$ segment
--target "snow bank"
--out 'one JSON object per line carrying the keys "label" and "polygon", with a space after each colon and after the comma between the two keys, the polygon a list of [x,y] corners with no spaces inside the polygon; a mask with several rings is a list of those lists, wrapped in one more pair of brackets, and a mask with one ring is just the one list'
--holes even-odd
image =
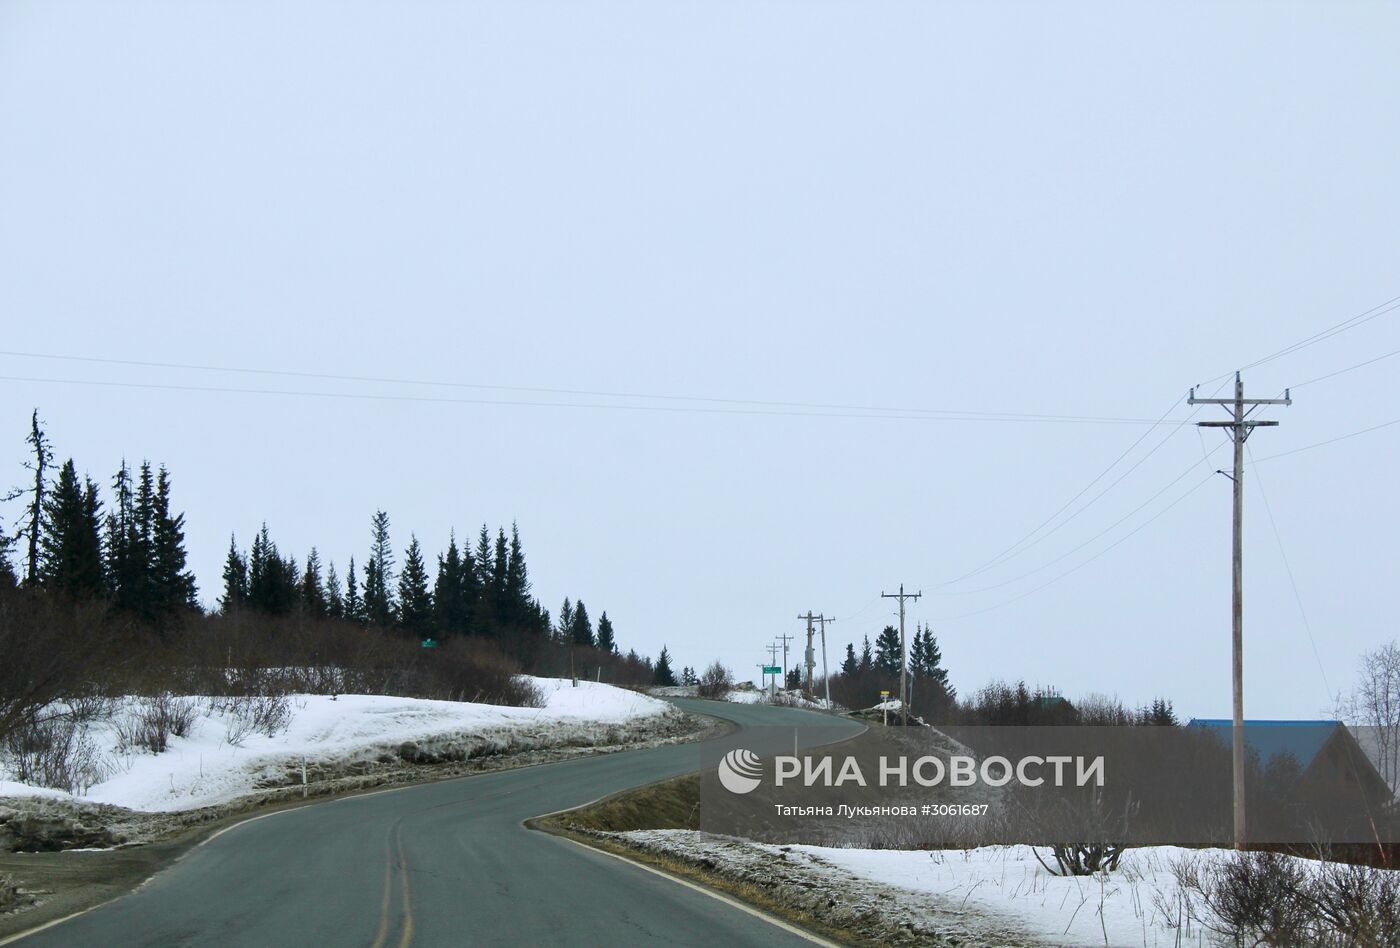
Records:
{"label": "snow bank", "polygon": [[[1212,943],[1211,936],[1178,907],[1180,893],[1172,867],[1182,859],[1211,861],[1232,858],[1231,850],[1148,847],[1127,850],[1116,872],[1086,877],[1062,877],[1046,871],[1029,846],[984,847],[965,851],[915,851],[848,849],[799,845],[779,846],[685,830],[649,830],[614,834],[640,848],[702,864],[730,879],[753,881],[787,891],[792,905],[852,927],[880,918],[883,928],[864,932],[873,937],[897,933],[919,943],[954,934],[963,944],[1138,945],[1159,948]],[[1318,872],[1323,864],[1298,858],[1305,871]],[[1040,854],[1052,867],[1055,862],[1047,849]]]}
{"label": "snow bank", "polygon": [[303,767],[314,774],[351,765],[425,759],[459,759],[510,751],[610,743],[635,737],[634,728],[679,714],[665,702],[604,684],[532,678],[545,702],[540,709],[369,695],[292,695],[287,725],[272,736],[258,732],[242,735],[234,717],[203,698],[180,699],[196,704],[197,714],[187,737],[171,737],[166,751],[158,754],[122,748],[118,730],[123,714],[130,714],[136,699],[119,702],[111,716],[87,725],[87,736],[101,754],[102,777],[78,796],[7,780],[14,775],[0,759],[0,795],[74,799],[152,812],[177,811],[221,804],[266,788],[297,782]]}

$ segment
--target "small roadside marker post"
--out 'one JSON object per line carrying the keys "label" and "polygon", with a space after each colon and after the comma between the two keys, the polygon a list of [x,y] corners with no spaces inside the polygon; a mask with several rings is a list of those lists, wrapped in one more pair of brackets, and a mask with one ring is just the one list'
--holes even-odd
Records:
{"label": "small roadside marker post", "polygon": [[888,716],[889,712],[888,705],[888,698],[891,692],[887,690],[881,690],[880,692],[884,718],[883,722],[884,726],[888,726]]}

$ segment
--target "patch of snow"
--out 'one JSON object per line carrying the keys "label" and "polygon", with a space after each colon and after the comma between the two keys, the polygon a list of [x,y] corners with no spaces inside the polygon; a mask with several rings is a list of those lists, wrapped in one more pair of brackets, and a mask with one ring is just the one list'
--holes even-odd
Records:
{"label": "patch of snow", "polygon": [[0,758],[0,796],[59,797],[153,812],[186,810],[228,802],[267,786],[283,786],[297,778],[301,769],[394,757],[405,742],[431,746],[450,741],[470,754],[503,749],[529,749],[556,745],[602,743],[614,738],[618,727],[678,713],[671,705],[644,695],[600,683],[532,678],[545,703],[541,709],[370,695],[290,695],[290,721],[274,735],[250,733],[231,744],[238,722],[208,698],[181,698],[198,706],[188,737],[171,737],[163,754],[121,749],[116,727],[135,706],[136,698],[119,701],[112,717],[87,724],[89,738],[105,754],[106,776],[77,796],[13,781]]}

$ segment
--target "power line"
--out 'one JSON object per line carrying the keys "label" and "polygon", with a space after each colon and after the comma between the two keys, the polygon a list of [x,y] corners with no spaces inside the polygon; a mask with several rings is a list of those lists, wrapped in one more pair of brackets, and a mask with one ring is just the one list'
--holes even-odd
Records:
{"label": "power line", "polygon": [[[133,367],[230,373],[359,383],[484,390],[564,396],[667,401],[771,408],[802,409],[802,414],[821,411],[854,412],[876,412],[897,415],[948,417],[952,420],[986,419],[990,420],[1121,423],[1126,424],[1148,424],[1146,419],[1118,418],[1038,413],[873,406],[693,396],[656,393],[622,392],[490,384],[455,381],[413,379],[200,364],[136,360],[0,350],[0,356],[54,360]],[[272,394],[315,394],[319,393],[243,389],[190,387],[184,390],[226,392],[252,392]],[[472,404],[556,405],[552,402],[431,399]],[[9,378],[16,381],[60,382],[68,384],[99,384],[82,380]],[[593,407],[641,408],[645,406],[611,405],[587,405]],[[409,399],[413,396],[381,396],[387,398]],[[143,385],[148,383],[110,383],[105,384]],[[684,410],[699,411],[692,407]]]}
{"label": "power line", "polygon": [[[1138,506],[1098,533],[1052,560],[1017,576],[999,583],[970,590],[939,594],[941,595],[971,595],[995,590],[1013,584],[1051,567],[1078,552],[1113,530],[1164,494],[1207,460],[1208,454],[1200,461],[1195,461],[1170,482]],[[1209,453],[1213,454],[1224,445],[1219,445]]]}
{"label": "power line", "polygon": [[1387,428],[1400,424],[1400,417],[1374,426],[1322,441],[1259,458],[1255,463],[1261,463],[1322,447]]}
{"label": "power line", "polygon": [[456,398],[355,392],[336,392],[185,385],[162,383],[7,376],[0,376],[0,381],[93,386],[99,387],[269,396],[440,404],[456,404],[511,407],[560,408],[748,416],[827,418],[877,420],[1085,424],[1157,424],[1146,419],[1081,416],[1015,415],[1008,413],[995,415],[959,414],[951,411],[946,415],[918,414],[882,414],[857,410],[848,412],[804,411],[769,409],[715,408],[695,406],[619,404],[575,402]]}
{"label": "power line", "polygon": [[1386,301],[1330,327],[1283,348],[1269,355],[1240,367],[1239,371],[1251,369],[1283,357],[1366,323],[1400,308],[1400,295]]}
{"label": "power line", "polygon": [[731,409],[668,405],[648,405],[457,398],[353,392],[336,392],[184,385],[179,384],[12,376],[0,376],[0,381],[79,385],[116,388],[254,395],[443,404],[459,404],[514,407],[577,408],[590,409],[758,416],[968,422],[1008,422],[1082,424],[1154,424],[1146,419],[1076,416],[959,415],[951,412],[946,416],[907,414],[880,414],[859,412],[787,411],[772,409]]}
{"label": "power line", "polygon": [[[1028,533],[981,565],[969,572],[940,584],[939,588],[949,586],[978,575],[1024,552],[1030,546],[1017,550],[1024,544],[1057,518],[1125,459],[1181,402],[1177,398],[1154,424],[1147,429],[1092,480],[1053,513]],[[1086,509],[1103,494],[1101,493],[1082,508],[1074,516]],[[1067,523],[1073,516],[1060,524]]]}
{"label": "power line", "polygon": [[938,617],[936,621],[953,621],[973,617],[1004,608],[1035,594],[1069,576],[1105,555],[1155,521],[1200,489],[1215,476],[1215,472],[1211,472],[1189,489],[1151,517],[1117,540],[1089,558],[1051,579],[1045,583],[1013,598],[989,607],[951,616]]}
{"label": "power line", "polygon": [[1393,357],[1400,354],[1400,349],[1397,349],[1353,365],[1288,387],[1299,388],[1339,376]]}

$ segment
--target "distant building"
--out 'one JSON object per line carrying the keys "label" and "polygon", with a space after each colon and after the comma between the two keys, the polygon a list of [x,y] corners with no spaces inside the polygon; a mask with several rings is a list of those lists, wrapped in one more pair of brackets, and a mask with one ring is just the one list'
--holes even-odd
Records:
{"label": "distant building", "polygon": [[[1246,720],[1244,724],[1246,753],[1257,758],[1259,767],[1264,770],[1295,764],[1298,770],[1298,786],[1304,790],[1334,792],[1338,789],[1360,793],[1365,800],[1394,800],[1395,791],[1380,774],[1371,756],[1342,721],[1334,720]],[[1229,719],[1192,719],[1186,726],[1207,729],[1229,746],[1232,740],[1233,722]]]}

